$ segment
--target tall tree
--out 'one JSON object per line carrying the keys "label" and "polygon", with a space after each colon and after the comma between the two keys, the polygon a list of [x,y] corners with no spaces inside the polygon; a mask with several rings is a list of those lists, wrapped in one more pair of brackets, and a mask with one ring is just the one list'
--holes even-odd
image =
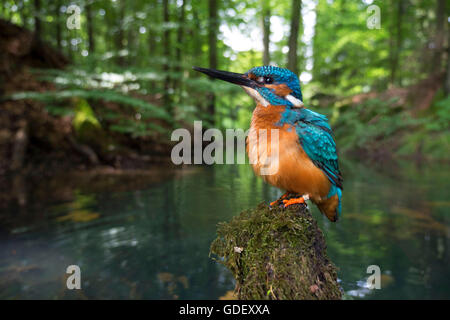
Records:
{"label": "tall tree", "polygon": [[[203,38],[201,35],[201,27],[199,13],[199,6],[197,5],[193,5],[193,0],[192,2],[192,17],[195,22],[195,23],[190,24],[192,25],[190,35],[193,39],[194,40],[189,42],[191,42],[191,50],[192,50],[195,61],[197,64],[197,61],[202,61],[203,57],[202,47],[203,43]],[[193,75],[198,76],[197,72]]]}
{"label": "tall tree", "polygon": [[270,63],[270,53],[269,49],[270,39],[270,21],[271,13],[270,4],[270,0],[264,0],[262,6],[262,15],[263,37],[263,65],[269,65]]}
{"label": "tall tree", "polygon": [[86,20],[88,36],[88,44],[89,54],[94,53],[95,49],[95,42],[93,28],[94,30],[94,19],[92,15],[92,2],[88,1],[86,5]]}
{"label": "tall tree", "polygon": [[447,96],[449,97],[450,95],[450,30],[448,30],[447,35],[448,33],[447,48],[447,63],[446,80],[444,89]]}
{"label": "tall tree", "polygon": [[438,0],[436,4],[436,10],[435,14],[436,18],[436,29],[434,39],[434,50],[433,57],[431,65],[431,72],[434,73],[441,71],[442,63],[442,59],[444,51],[445,33],[445,27],[447,18],[446,11],[446,0]]}
{"label": "tall tree", "polygon": [[164,57],[163,70],[166,75],[165,77],[164,84],[163,102],[165,107],[172,111],[170,104],[170,97],[169,93],[170,85],[170,79],[168,74],[169,70],[170,50],[171,50],[170,45],[170,33],[169,24],[170,20],[169,13],[169,0],[163,0],[163,23],[164,27],[163,36],[163,51]]}
{"label": "tall tree", "polygon": [[397,72],[400,68],[399,58],[400,54],[403,44],[403,34],[402,30],[403,26],[403,18],[405,11],[405,0],[392,0],[392,5],[395,10],[395,14],[392,21],[395,26],[390,30],[392,30],[390,38],[390,84],[393,85],[397,83],[401,86],[401,78],[398,78]]}
{"label": "tall tree", "polygon": [[58,50],[60,50],[62,49],[61,44],[62,38],[61,19],[61,10],[60,12],[61,6],[61,0],[57,0],[55,4],[55,17],[56,29],[55,27],[56,35],[56,41]]}
{"label": "tall tree", "polygon": [[34,0],[34,27],[35,35],[36,39],[40,39],[42,34],[41,25],[41,16],[40,18],[41,12],[41,1],[39,0]]}
{"label": "tall tree", "polygon": [[289,47],[288,60],[288,68],[296,74],[298,75],[298,66],[297,51],[299,31],[300,27],[301,13],[301,8],[302,4],[301,0],[292,0],[292,13],[290,27],[290,31],[288,47]]}
{"label": "tall tree", "polygon": [[158,3],[156,1],[151,3],[151,8],[150,6],[149,14],[151,18],[149,21],[147,35],[148,33],[148,42],[149,54],[152,55],[156,55],[156,34],[157,34],[154,27],[156,22],[158,21],[157,17],[150,12],[157,12],[157,7]]}
{"label": "tall tree", "polygon": [[[209,68],[217,69],[217,43],[218,21],[218,5],[217,0],[209,0],[209,6],[208,10],[209,14],[208,36],[209,52]],[[214,122],[215,110],[215,97],[214,93],[210,93],[208,111]]]}
{"label": "tall tree", "polygon": [[[175,57],[176,59],[175,60],[177,64],[175,70],[178,74],[181,72],[182,50],[184,47],[183,43],[184,39],[185,19],[185,8],[186,0],[180,0],[182,1],[180,9],[179,17],[178,21],[177,40]],[[181,93],[181,88],[180,88],[182,81],[178,79],[175,84],[175,85],[179,92],[180,95]],[[181,75],[178,75],[178,77],[181,78]]]}
{"label": "tall tree", "polygon": [[122,55],[122,51],[124,48],[124,29],[125,7],[125,0],[119,0],[118,14],[117,27],[118,28],[115,39],[116,45],[116,49],[118,54],[117,61],[118,65],[123,66],[125,61]]}

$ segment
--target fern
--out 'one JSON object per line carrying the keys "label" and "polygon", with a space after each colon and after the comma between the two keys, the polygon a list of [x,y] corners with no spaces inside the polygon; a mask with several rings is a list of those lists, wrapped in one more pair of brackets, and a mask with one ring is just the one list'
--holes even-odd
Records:
{"label": "fern", "polygon": [[84,99],[101,100],[113,102],[126,106],[134,107],[145,112],[150,112],[153,117],[171,122],[171,117],[168,112],[161,108],[145,101],[110,90],[87,90],[75,89],[73,90],[50,91],[44,92],[21,92],[10,95],[7,99],[15,100],[30,99],[46,103],[50,103],[55,101],[59,101],[75,97]]}

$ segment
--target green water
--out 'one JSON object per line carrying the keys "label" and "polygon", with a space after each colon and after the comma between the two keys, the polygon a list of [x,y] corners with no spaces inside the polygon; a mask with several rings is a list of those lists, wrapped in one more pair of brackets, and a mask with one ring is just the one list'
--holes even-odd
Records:
{"label": "green water", "polygon": [[[246,165],[222,165],[211,167],[196,167],[178,170],[158,169],[150,173],[130,175],[113,174],[23,178],[18,176],[3,186],[0,211],[0,299],[39,298],[58,299],[217,299],[233,289],[233,279],[227,270],[208,258],[209,246],[215,235],[216,223],[228,220],[242,210],[253,207],[262,201],[270,202],[280,195],[279,191],[262,183]],[[329,222],[314,209],[314,214],[327,240],[329,256],[339,269],[338,276],[347,299],[421,299],[450,298],[449,236],[450,208],[450,175],[448,166],[404,164],[369,170],[367,165],[343,162],[344,184],[343,218],[336,224]],[[370,290],[365,287],[368,265],[379,265],[382,275],[382,286],[380,290]],[[66,267],[77,264],[81,269],[81,290],[66,290]]]}

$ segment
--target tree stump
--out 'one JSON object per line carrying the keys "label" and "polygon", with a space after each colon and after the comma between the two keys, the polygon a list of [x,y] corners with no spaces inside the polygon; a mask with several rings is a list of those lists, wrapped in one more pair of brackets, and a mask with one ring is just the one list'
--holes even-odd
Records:
{"label": "tree stump", "polygon": [[270,208],[262,202],[256,209],[244,211],[227,223],[219,223],[217,232],[218,236],[211,244],[210,256],[215,260],[224,265],[231,271],[236,281],[235,293],[240,300],[263,299],[297,300],[302,299],[341,299],[342,291],[337,281],[337,275],[336,268],[327,256],[325,239],[315,220],[305,204],[293,205],[286,209],[282,208]]}

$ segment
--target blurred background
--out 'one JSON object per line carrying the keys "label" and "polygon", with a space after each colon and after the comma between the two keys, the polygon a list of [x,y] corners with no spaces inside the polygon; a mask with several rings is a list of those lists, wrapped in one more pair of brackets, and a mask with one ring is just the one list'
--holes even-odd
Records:
{"label": "blurred background", "polygon": [[[254,103],[239,87],[212,80],[192,70],[192,65],[243,73],[254,66],[271,64],[288,68],[299,75],[306,107],[328,116],[338,144],[344,180],[343,219],[332,225],[313,209],[327,240],[329,255],[338,268],[346,299],[369,299],[450,298],[449,244],[450,130],[450,4],[445,0],[262,0],[258,1],[212,0],[114,0],[82,1],[0,0],[0,299],[40,298],[53,299],[119,298],[124,299],[216,299],[230,296],[234,283],[227,271],[208,258],[209,244],[214,239],[216,224],[263,201],[272,201],[281,193],[254,177],[249,165],[175,166],[170,161],[170,132],[179,127],[192,129],[194,120],[203,120],[203,127],[248,129]],[[82,274],[82,290],[68,291],[65,285],[67,265],[79,264]],[[370,290],[365,287],[366,268],[375,263],[382,271],[382,290]]]}

